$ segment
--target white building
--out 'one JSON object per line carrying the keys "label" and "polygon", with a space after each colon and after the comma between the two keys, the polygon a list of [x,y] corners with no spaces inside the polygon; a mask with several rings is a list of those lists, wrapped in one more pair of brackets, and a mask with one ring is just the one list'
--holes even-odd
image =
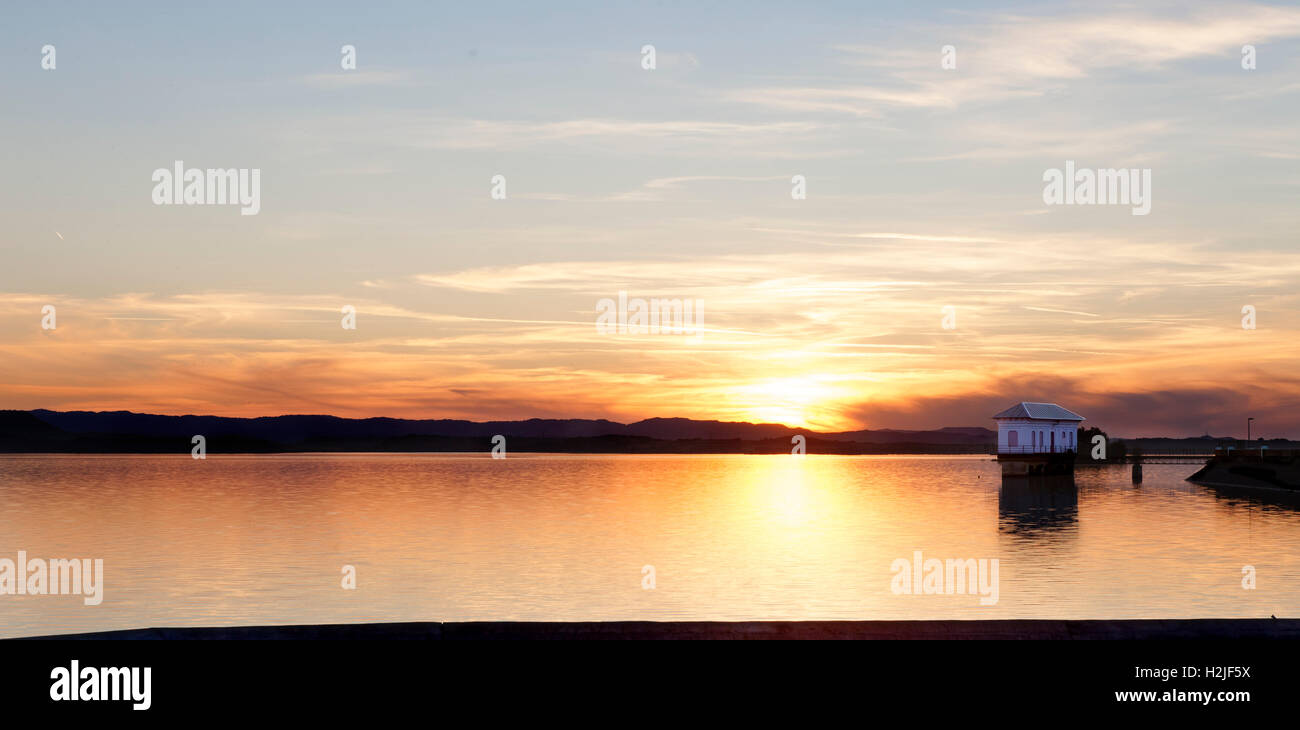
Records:
{"label": "white building", "polygon": [[1055,404],[1047,403],[1021,402],[993,416],[998,425],[998,454],[1044,454],[1077,451],[1077,427],[1085,418]]}

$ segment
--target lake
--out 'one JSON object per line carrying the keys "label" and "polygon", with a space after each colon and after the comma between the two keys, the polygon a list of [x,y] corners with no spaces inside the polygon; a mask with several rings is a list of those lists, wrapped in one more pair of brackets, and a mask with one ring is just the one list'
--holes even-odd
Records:
{"label": "lake", "polygon": [[[987,456],[512,455],[495,461],[486,454],[351,454],[211,455],[204,461],[185,455],[0,455],[0,558],[95,558],[104,560],[103,602],[90,607],[73,595],[0,595],[0,636],[21,636],[154,626],[477,620],[603,620],[1157,618],[1295,616],[1300,602],[1300,502],[1279,494],[1228,493],[1184,482],[1197,464],[1146,464],[1144,484],[1133,486],[1127,466],[1080,467],[1072,485],[1002,484],[998,465]],[[938,560],[998,559],[996,604],[984,605],[972,592],[896,594],[896,560],[911,561],[916,551]],[[355,568],[356,590],[341,588],[345,564]],[[1256,588],[1243,588],[1243,566],[1253,566]]]}

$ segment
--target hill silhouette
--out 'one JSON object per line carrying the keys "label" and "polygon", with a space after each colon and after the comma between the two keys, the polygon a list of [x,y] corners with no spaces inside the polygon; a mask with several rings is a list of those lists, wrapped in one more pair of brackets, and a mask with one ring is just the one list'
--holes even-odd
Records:
{"label": "hill silhouette", "polygon": [[107,453],[189,453],[192,435],[204,435],[209,453],[255,453],[325,451],[487,451],[493,435],[505,435],[510,451],[597,453],[789,453],[793,435],[804,435],[809,453],[988,453],[996,439],[995,431],[976,427],[945,428],[931,431],[877,430],[824,433],[777,424],[667,418],[653,418],[627,424],[601,419],[536,419],[480,422],[450,419],[344,418],[326,415],[290,415],[250,418],[190,415],[174,416],[118,411],[37,411],[0,411],[0,452]]}

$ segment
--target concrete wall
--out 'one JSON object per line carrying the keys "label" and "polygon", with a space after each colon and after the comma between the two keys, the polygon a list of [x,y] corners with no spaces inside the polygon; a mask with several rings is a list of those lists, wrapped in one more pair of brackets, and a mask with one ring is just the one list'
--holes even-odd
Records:
{"label": "concrete wall", "polygon": [[47,637],[55,639],[218,640],[272,639],[336,640],[341,639],[465,640],[546,639],[1003,639],[1300,639],[1300,619],[1252,619],[1033,620],[848,621],[636,622],[498,622],[359,624],[300,626],[157,628]]}

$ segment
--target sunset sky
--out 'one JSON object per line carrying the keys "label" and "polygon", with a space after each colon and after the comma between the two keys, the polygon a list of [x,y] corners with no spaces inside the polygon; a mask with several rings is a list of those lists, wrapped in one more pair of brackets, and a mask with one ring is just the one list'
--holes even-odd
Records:
{"label": "sunset sky", "polygon": [[[991,425],[990,415],[1018,400],[1056,401],[1116,435],[1243,435],[1248,415],[1258,435],[1300,438],[1300,7],[1258,4],[968,4],[949,10],[910,4],[647,2],[606,7],[562,3],[220,4],[210,9],[92,3],[8,8],[0,36],[5,174],[0,179],[0,407],[254,416],[294,413],[464,419],[683,417],[781,422],[823,430]],[[249,217],[230,206],[154,206],[150,174],[179,160],[189,167],[261,169],[261,213]],[[1127,206],[1046,206],[1043,173],[1070,160],[1085,168],[1151,168],[1152,211],[1136,217]],[[697,335],[609,335],[596,332],[596,302],[619,295],[701,299],[705,331]],[[356,46],[357,70],[340,69],[342,45]],[[41,69],[42,45],[57,47],[57,69]],[[506,176],[507,200],[491,199],[492,176]],[[807,199],[791,199],[792,176],[806,176]],[[57,329],[41,329],[42,306],[56,306]],[[1242,45],[1256,47],[1257,69],[1242,69]],[[340,327],[342,306],[356,307],[356,330]],[[956,47],[956,69],[940,68],[942,46]],[[657,69],[642,69],[643,45],[655,45]],[[1242,329],[1244,305],[1257,308],[1257,329]],[[955,307],[956,329],[942,328],[943,306]]]}

